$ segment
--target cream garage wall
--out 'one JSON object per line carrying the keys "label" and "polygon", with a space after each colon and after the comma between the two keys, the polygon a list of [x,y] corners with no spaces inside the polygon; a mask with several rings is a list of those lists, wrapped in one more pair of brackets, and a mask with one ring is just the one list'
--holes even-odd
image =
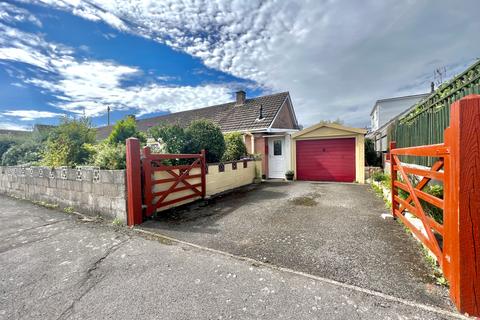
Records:
{"label": "cream garage wall", "polygon": [[[296,171],[296,141],[301,140],[327,139],[344,138],[355,138],[355,157],[356,181],[359,183],[365,183],[365,169],[364,162],[365,164],[364,153],[364,135],[366,131],[362,129],[352,128],[342,126],[333,124],[326,125],[318,125],[308,128],[296,133],[291,136],[291,170]],[[295,174],[295,180],[296,178],[296,172]]]}

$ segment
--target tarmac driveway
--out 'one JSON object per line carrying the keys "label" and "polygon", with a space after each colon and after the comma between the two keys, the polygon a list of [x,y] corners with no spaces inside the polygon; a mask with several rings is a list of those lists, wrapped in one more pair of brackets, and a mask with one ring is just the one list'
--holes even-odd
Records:
{"label": "tarmac driveway", "polygon": [[350,184],[297,182],[293,183],[271,182],[250,187],[210,201],[207,205],[194,205],[175,211],[164,212],[156,220],[143,223],[142,228],[188,242],[311,274],[414,301],[450,309],[451,305],[448,298],[448,290],[435,284],[432,268],[426,263],[421,247],[403,228],[400,224],[390,218],[385,219],[381,215],[390,212],[367,185]]}

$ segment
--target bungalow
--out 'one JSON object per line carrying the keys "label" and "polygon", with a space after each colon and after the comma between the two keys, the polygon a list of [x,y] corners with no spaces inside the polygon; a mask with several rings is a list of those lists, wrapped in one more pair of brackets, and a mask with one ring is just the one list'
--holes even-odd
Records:
{"label": "bungalow", "polygon": [[[262,154],[262,176],[269,178],[284,178],[287,170],[291,168],[290,134],[299,131],[299,127],[291,99],[290,94],[286,92],[252,98],[247,99],[245,91],[238,91],[234,102],[217,105],[150,118],[137,120],[138,129],[145,132],[152,127],[163,123],[177,124],[181,126],[187,126],[191,121],[199,119],[210,119],[219,126],[223,133],[234,132],[239,132],[243,133],[248,154]],[[104,140],[112,130],[112,126],[98,128],[97,137]]]}

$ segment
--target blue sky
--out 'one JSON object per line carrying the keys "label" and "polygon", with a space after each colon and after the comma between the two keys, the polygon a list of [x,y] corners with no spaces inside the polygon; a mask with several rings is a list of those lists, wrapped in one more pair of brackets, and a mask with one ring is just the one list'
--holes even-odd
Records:
{"label": "blue sky", "polygon": [[19,1],[0,1],[0,128],[28,129],[35,123],[55,124],[61,115],[89,115],[97,126],[106,124],[106,107],[111,106],[113,122],[129,114],[145,117],[185,110],[231,101],[236,90],[243,89],[251,96],[290,90],[297,116],[302,124],[309,125],[324,119],[342,119],[346,124],[363,127],[368,124],[370,110],[376,100],[388,97],[428,92],[434,68],[447,67],[447,77],[453,76],[480,57],[480,41],[475,41],[480,33],[479,2],[475,0],[441,1],[365,1],[360,4],[352,1],[202,0],[125,1],[97,0],[23,0]]}
{"label": "blue sky", "polygon": [[[129,87],[142,87],[151,85],[169,88],[201,88],[209,85],[209,96],[200,97],[198,103],[182,105],[179,109],[201,107],[216,103],[229,102],[235,89],[247,89],[250,95],[258,95],[264,93],[255,82],[237,77],[205,66],[200,59],[144,37],[120,31],[103,22],[91,21],[57,9],[38,5],[12,2],[17,9],[28,11],[38,22],[25,19],[24,21],[3,21],[6,27],[32,34],[39,34],[42,40],[49,44],[62,45],[72,60],[66,62],[90,73],[96,68],[103,72],[109,72],[101,68],[107,65],[115,69],[124,66],[135,70],[127,70],[127,75],[119,79],[118,87],[128,91]],[[140,117],[149,117],[170,112],[169,99],[164,99],[164,105],[159,104],[157,108],[152,108],[149,103],[143,107],[136,104],[134,99],[124,106],[117,106],[114,99],[99,106],[82,107],[82,98],[78,103],[78,108],[66,109],[56,106],[63,101],[57,98],[58,93],[30,82],[29,79],[39,79],[53,83],[61,77],[57,70],[46,70],[24,61],[8,60],[0,60],[0,109],[3,113],[1,122],[27,128],[35,123],[56,124],[59,116],[65,114],[72,116],[82,115],[84,111],[87,115],[92,117],[94,125],[104,125],[107,121],[105,110],[109,105],[112,109],[111,120],[115,121],[129,114],[136,114]],[[85,62],[98,62],[100,65],[80,67]],[[214,92],[217,85],[219,90],[218,95]],[[95,80],[88,75],[85,80]],[[138,104],[144,103],[140,98]]]}

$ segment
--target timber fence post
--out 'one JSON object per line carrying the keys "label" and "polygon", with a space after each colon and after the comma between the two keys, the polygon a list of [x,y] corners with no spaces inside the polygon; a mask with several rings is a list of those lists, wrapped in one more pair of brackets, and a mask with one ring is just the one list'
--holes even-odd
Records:
{"label": "timber fence post", "polygon": [[445,164],[445,171],[448,176],[445,177],[444,194],[445,201],[444,216],[445,233],[444,238],[444,258],[445,274],[450,283],[450,294],[459,311],[474,316],[480,316],[480,95],[469,95],[451,105],[450,120],[450,126],[445,133],[445,143],[450,152],[449,160]]}
{"label": "timber fence post", "polygon": [[134,138],[128,138],[126,141],[126,164],[127,186],[127,223],[129,227],[137,224],[141,224],[143,219],[142,214],[142,197],[141,174],[140,144],[138,139]]}
{"label": "timber fence post", "polygon": [[391,182],[391,193],[392,215],[395,220],[396,219],[396,215],[395,210],[399,210],[399,205],[395,198],[398,194],[398,192],[394,185],[394,183],[397,179],[397,172],[394,167],[395,167],[396,163],[394,159],[391,154],[391,151],[396,148],[396,144],[395,140],[390,142],[389,151],[390,164]]}

